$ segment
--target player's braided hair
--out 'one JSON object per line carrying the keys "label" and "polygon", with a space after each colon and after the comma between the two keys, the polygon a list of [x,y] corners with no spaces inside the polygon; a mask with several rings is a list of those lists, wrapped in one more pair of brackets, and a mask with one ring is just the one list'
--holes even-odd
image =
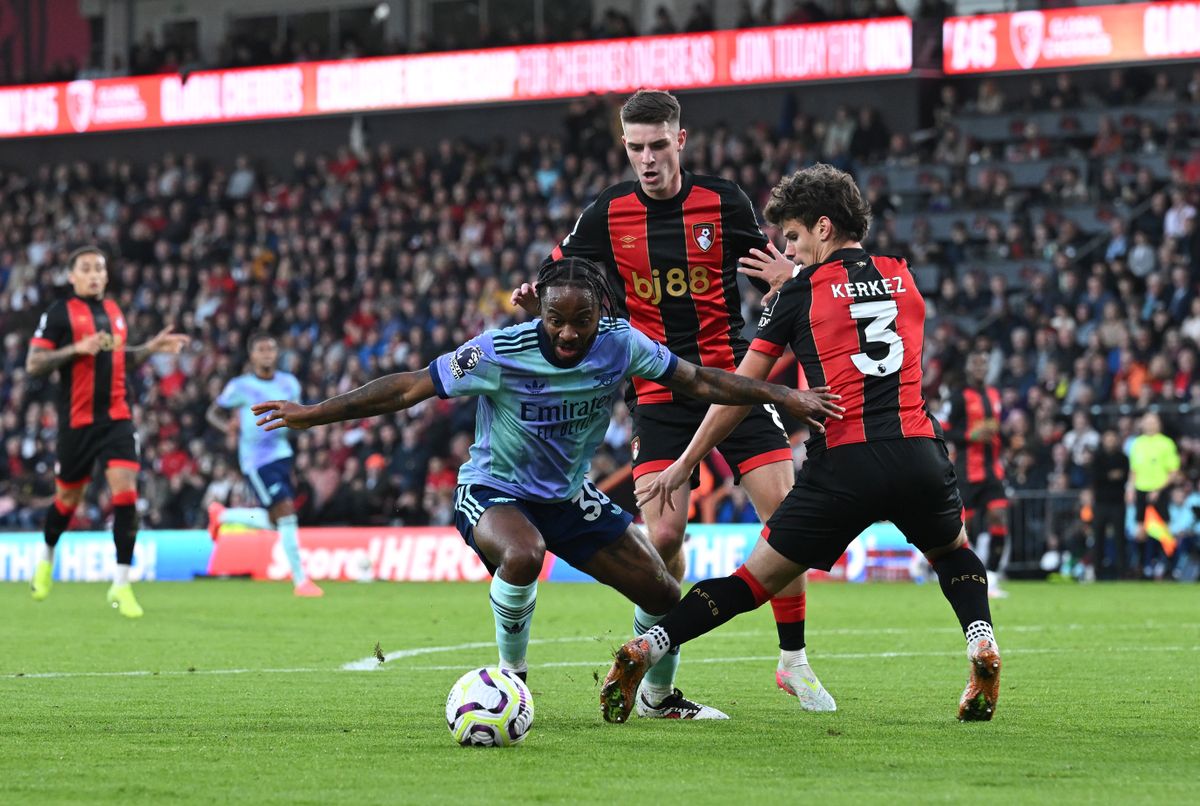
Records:
{"label": "player's braided hair", "polygon": [[613,293],[604,269],[593,261],[578,257],[565,257],[544,264],[540,269],[537,278],[537,287],[539,294],[544,297],[545,290],[554,287],[572,287],[588,290],[599,305],[601,317],[614,317],[615,307]]}

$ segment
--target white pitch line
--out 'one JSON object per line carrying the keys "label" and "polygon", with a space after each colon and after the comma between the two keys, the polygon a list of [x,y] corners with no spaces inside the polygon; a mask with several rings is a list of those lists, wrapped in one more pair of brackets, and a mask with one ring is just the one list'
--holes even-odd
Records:
{"label": "white pitch line", "polygon": [[[962,652],[881,652],[877,653],[822,653],[815,658],[819,661],[830,660],[867,660],[930,657],[958,657]],[[700,658],[686,657],[685,664],[713,664],[778,661],[778,655],[764,656],[746,656]],[[1098,650],[1108,653],[1149,652],[1200,652],[1200,645],[1193,646],[1135,647],[1114,647]],[[1078,653],[1078,648],[1028,648],[1007,650],[1002,655],[1007,658],[1013,656]],[[547,668],[597,667],[609,663],[609,659],[599,659],[592,661],[549,662],[538,664],[529,664],[529,668]],[[448,671],[462,669],[460,665],[402,666],[405,671]]]}
{"label": "white pitch line", "polygon": [[[5,675],[9,679],[44,679],[204,675],[213,676],[260,674],[327,673],[341,671],[359,671],[359,669],[348,669],[349,663],[340,669],[314,668],[223,669],[190,671],[172,670],[156,672],[143,670],[115,672],[53,672]],[[957,657],[961,652],[942,651],[936,652],[821,653],[819,660],[868,660],[927,657]],[[1094,650],[1110,654],[1157,652],[1200,652],[1200,645],[1190,646],[1135,647],[1109,647]],[[729,656],[702,658],[688,657],[686,663],[700,665],[776,661],[777,655],[764,656]],[[1004,657],[1032,655],[1073,654],[1079,652],[1079,648],[1018,648],[1005,651]],[[605,657],[592,660],[552,662],[530,664],[530,668],[554,668],[599,667],[609,662]],[[463,669],[463,664],[446,665],[402,666],[405,671],[451,671]],[[474,644],[439,648],[430,647],[426,650],[491,647],[492,643],[478,642]],[[542,644],[577,642],[578,639],[543,639]],[[407,657],[431,653],[410,651]],[[372,657],[371,661],[378,665],[378,661]]]}
{"label": "white pitch line", "polygon": [[[0,674],[0,680],[138,677],[168,676],[183,677],[191,675],[220,676],[251,674],[285,674],[326,673],[332,671],[373,671],[384,667],[374,655],[342,665],[336,669],[309,667],[249,669],[143,670],[100,672],[49,672]],[[1168,625],[1152,622],[1120,624],[1018,625],[1002,629],[1001,634],[1007,633],[1075,631],[1090,628],[1111,629],[1140,629],[1167,626],[1177,629],[1200,628],[1200,623],[1179,623]],[[474,649],[494,648],[493,641],[397,650],[384,655],[387,661]],[[960,632],[956,627],[940,628],[854,628],[819,630],[819,635],[885,635],[923,633]],[[883,652],[879,653],[820,653],[819,659],[848,660],[955,656],[957,652]],[[598,643],[615,640],[616,635],[531,639],[530,645],[580,643]],[[778,656],[750,656],[699,658],[688,655],[688,664],[704,664],[772,661]],[[1200,652],[1200,646],[1135,647],[1123,646],[1101,650],[1110,653],[1147,652]],[[1078,648],[1018,648],[1006,650],[1005,656],[1031,654],[1058,654],[1079,652]],[[593,667],[608,662],[602,658],[592,661],[572,661],[531,664],[531,668]],[[735,638],[771,635],[768,630],[718,632],[713,637]],[[450,665],[402,666],[407,671],[448,671],[462,668],[462,664]]]}
{"label": "white pitch line", "polygon": [[[385,654],[385,660],[382,664],[374,654],[345,664],[341,668],[347,671],[374,671],[382,668],[386,662],[405,658],[475,649],[485,649],[495,647],[494,642],[472,642],[463,644],[417,648],[393,651]],[[1141,623],[1098,625],[1091,624],[1037,625],[1018,625],[999,629],[1000,634],[1057,631],[1074,631],[1092,628],[1111,629],[1142,629],[1166,626],[1176,629],[1200,627],[1200,623],[1185,623],[1166,625],[1147,622]],[[936,628],[915,628],[847,628],[815,630],[813,634],[820,636],[845,635],[897,635],[937,633],[960,633],[961,629],[952,627]],[[547,639],[530,639],[530,645],[569,643],[585,643],[618,640],[616,635],[581,636]],[[725,631],[712,633],[713,638],[740,638],[765,636],[772,633],[766,630],[748,631]]]}
{"label": "white pitch line", "polygon": [[5,679],[47,679],[80,678],[136,677],[171,676],[191,676],[195,675],[216,676],[251,674],[265,674],[325,673],[331,671],[329,668],[272,668],[260,669],[237,668],[229,669],[164,670],[156,671],[144,670],[101,672],[58,672],[18,673],[3,675]]}

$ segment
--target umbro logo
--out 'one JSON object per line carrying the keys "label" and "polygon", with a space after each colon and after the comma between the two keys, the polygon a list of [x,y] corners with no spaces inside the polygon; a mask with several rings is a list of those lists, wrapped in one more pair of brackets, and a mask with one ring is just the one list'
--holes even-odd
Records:
{"label": "umbro logo", "polygon": [[622,245],[622,248],[630,249],[635,248],[637,237],[630,235],[625,235],[619,239]]}
{"label": "umbro logo", "polygon": [[525,388],[532,394],[541,394],[545,391],[547,384],[545,381],[540,383],[535,380],[533,380],[525,384]]}
{"label": "umbro logo", "polygon": [[519,633],[524,629],[525,621],[502,625],[506,633],[514,635]]}

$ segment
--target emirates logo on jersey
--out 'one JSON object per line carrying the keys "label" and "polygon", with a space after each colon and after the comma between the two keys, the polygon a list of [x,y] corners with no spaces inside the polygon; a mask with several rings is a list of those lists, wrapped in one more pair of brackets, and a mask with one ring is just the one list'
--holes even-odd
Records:
{"label": "emirates logo on jersey", "polygon": [[693,226],[692,231],[695,242],[702,251],[707,252],[712,246],[714,242],[714,227],[712,223],[698,223]]}

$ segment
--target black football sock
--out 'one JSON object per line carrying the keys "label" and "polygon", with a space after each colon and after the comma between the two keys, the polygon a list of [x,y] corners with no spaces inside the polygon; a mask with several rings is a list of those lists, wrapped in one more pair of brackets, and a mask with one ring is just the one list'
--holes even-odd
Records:
{"label": "black football sock", "polygon": [[953,608],[965,634],[969,625],[980,620],[991,625],[990,609],[988,599],[987,571],[977,555],[967,547],[961,547],[931,563],[944,595]]}
{"label": "black football sock", "polygon": [[732,576],[701,581],[692,587],[676,607],[649,632],[666,640],[670,647],[678,646],[710,631],[730,620],[737,615],[755,609],[770,597],[753,576],[740,567]]}
{"label": "black football sock", "polygon": [[116,550],[117,565],[132,566],[137,530],[137,521],[136,504],[122,504],[114,507],[113,537]]}
{"label": "black football sock", "polygon": [[46,545],[52,549],[56,546],[61,536],[66,530],[75,511],[75,507],[68,507],[56,499],[48,509],[44,527],[44,540]]}

